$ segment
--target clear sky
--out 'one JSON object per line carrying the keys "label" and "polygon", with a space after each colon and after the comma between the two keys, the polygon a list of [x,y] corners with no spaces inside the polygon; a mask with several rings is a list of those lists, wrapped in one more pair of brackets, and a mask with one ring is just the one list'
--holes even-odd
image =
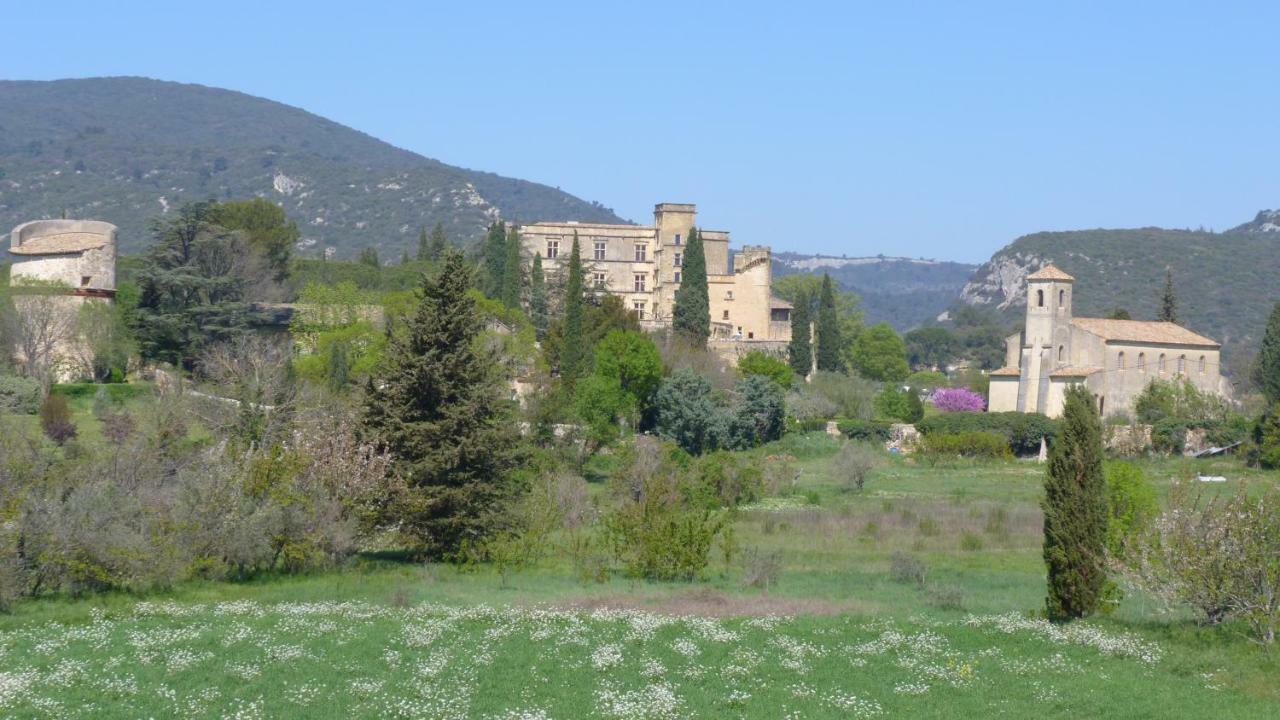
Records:
{"label": "clear sky", "polygon": [[377,2],[87,2],[0,0],[0,77],[13,80],[133,74],[229,88],[295,105],[432,158],[557,186],[643,223],[657,201],[697,202],[704,226],[732,230],[736,243],[769,243],[777,249],[856,255],[883,253],[978,261],[1020,234],[1040,230],[1153,225],[1226,229],[1280,203],[1280,3],[1182,2],[769,2]]}

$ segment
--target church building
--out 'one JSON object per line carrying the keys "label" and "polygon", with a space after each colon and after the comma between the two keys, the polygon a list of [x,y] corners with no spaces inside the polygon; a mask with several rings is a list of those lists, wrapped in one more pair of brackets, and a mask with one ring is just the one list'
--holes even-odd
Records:
{"label": "church building", "polygon": [[1062,414],[1066,387],[1082,383],[1096,396],[1101,415],[1132,411],[1132,402],[1153,379],[1188,379],[1201,391],[1229,396],[1230,386],[1220,372],[1220,344],[1171,322],[1162,322],[1073,317],[1072,308],[1074,278],[1051,264],[1027,276],[1027,310],[1024,330],[1007,338],[1005,367],[990,373],[989,411],[1038,412],[1054,418]]}

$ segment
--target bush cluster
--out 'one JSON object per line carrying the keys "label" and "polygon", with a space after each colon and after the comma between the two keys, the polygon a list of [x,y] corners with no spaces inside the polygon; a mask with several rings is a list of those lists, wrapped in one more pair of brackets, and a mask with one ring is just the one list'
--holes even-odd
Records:
{"label": "bush cluster", "polygon": [[957,456],[961,457],[1001,459],[1011,457],[1009,444],[1004,436],[993,432],[977,431],[964,431],[955,433],[935,432],[922,436],[921,450],[927,455],[934,456]]}
{"label": "bush cluster", "polygon": [[877,441],[884,442],[889,440],[891,436],[891,424],[887,422],[858,419],[846,419],[837,420],[837,428],[843,435],[851,440],[870,441]]}
{"label": "bush cluster", "polygon": [[42,395],[40,383],[36,379],[19,376],[0,375],[0,413],[25,414],[29,415],[38,413]]}
{"label": "bush cluster", "polygon": [[1041,438],[1047,439],[1051,443],[1058,433],[1058,423],[1044,415],[1015,412],[985,413],[973,412],[953,412],[928,417],[915,425],[924,437],[934,434],[952,434],[970,432],[985,432],[998,434],[1006,439],[1009,450],[1018,455],[1036,454],[1039,450]]}

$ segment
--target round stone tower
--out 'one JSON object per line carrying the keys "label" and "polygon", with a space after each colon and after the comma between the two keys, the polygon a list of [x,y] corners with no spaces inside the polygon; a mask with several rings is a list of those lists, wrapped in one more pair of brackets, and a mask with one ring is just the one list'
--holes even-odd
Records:
{"label": "round stone tower", "polygon": [[115,291],[115,269],[117,249],[117,227],[110,223],[91,220],[55,220],[32,221],[18,226],[12,232],[9,252],[13,259],[10,275],[12,285],[19,285],[26,279],[65,285],[71,296],[114,298]]}

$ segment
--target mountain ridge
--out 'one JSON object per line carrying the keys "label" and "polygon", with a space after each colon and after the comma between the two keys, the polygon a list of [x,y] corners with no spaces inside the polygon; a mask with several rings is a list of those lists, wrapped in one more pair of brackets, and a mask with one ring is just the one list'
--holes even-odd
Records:
{"label": "mountain ridge", "polygon": [[418,229],[442,222],[456,241],[476,236],[494,219],[575,219],[585,221],[626,222],[608,209],[546,185],[451,165],[396,146],[303,109],[229,89],[135,77],[114,77],[40,81],[0,80],[0,228],[61,213],[98,217],[121,226],[122,250],[135,251],[145,245],[148,219],[188,200],[260,196],[279,202],[300,225],[303,253],[334,247],[339,256],[352,256],[365,247],[375,247],[387,255],[415,247]]}

